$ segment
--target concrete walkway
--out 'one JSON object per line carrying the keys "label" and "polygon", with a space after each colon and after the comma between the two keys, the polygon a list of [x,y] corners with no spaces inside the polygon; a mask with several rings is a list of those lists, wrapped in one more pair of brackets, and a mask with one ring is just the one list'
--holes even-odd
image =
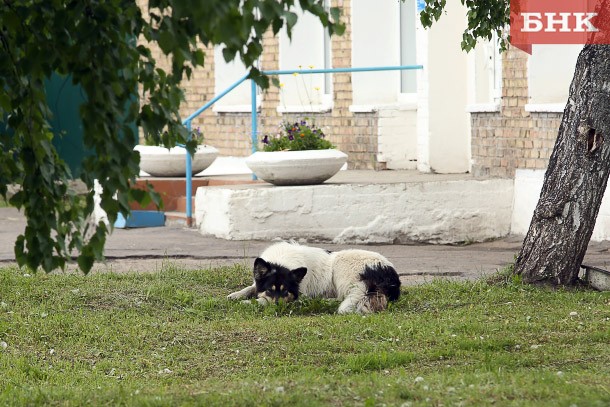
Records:
{"label": "concrete walkway", "polygon": [[[188,269],[203,268],[240,263],[250,266],[255,258],[270,242],[256,241],[230,241],[203,236],[196,230],[177,225],[156,228],[116,229],[108,239],[105,252],[107,260],[94,266],[94,272],[125,272],[129,271],[148,272],[160,270],[167,265],[174,265]],[[513,262],[522,242],[522,237],[513,236],[490,242],[472,244],[464,246],[418,245],[348,245],[316,244],[330,250],[358,247],[379,252],[387,257],[395,266],[405,284],[416,284],[439,278],[472,280],[489,275]],[[15,208],[0,208],[0,267],[15,264],[14,241],[25,229],[25,218]],[[610,268],[610,242],[591,243],[585,262],[605,268]]]}

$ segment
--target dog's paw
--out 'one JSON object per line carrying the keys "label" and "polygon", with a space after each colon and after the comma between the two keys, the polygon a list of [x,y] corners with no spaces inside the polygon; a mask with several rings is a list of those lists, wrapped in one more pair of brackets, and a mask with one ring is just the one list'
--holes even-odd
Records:
{"label": "dog's paw", "polygon": [[271,302],[264,298],[255,298],[257,299],[251,298],[253,299],[249,299],[241,300],[241,303],[244,304],[256,305],[265,306],[269,304],[271,304]]}
{"label": "dog's paw", "polygon": [[232,293],[227,296],[227,299],[231,300],[235,300],[243,298],[243,297],[240,291]]}
{"label": "dog's paw", "polygon": [[245,299],[253,297],[256,291],[255,285],[252,285],[247,287],[243,289],[232,293],[227,296],[228,299],[233,300],[241,299]]}

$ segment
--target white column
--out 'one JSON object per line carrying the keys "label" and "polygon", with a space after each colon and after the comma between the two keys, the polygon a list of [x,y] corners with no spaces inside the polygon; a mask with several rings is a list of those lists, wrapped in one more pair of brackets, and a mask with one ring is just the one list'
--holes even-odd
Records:
{"label": "white column", "polygon": [[460,173],[470,170],[470,131],[469,116],[466,109],[468,102],[467,70],[468,66],[467,53],[461,50],[460,45],[463,31],[466,26],[465,8],[457,2],[448,2],[445,15],[421,36],[422,45],[419,49],[428,54],[421,55],[424,67],[421,83],[420,104],[418,112],[418,170],[444,173]]}

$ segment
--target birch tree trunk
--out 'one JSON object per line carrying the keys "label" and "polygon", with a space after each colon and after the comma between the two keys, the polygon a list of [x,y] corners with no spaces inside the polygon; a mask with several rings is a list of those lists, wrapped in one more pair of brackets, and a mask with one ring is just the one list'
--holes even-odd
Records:
{"label": "birch tree trunk", "polygon": [[586,45],[579,56],[558,136],[545,176],[540,198],[515,266],[515,273],[521,275],[524,281],[530,283],[545,283],[555,285],[574,285],[577,281],[580,267],[593,231],[610,172],[610,45]]}

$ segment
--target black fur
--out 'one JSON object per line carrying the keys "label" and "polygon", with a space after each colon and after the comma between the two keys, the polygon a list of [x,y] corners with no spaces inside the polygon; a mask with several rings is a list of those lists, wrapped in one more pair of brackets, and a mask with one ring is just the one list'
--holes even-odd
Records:
{"label": "black fur", "polygon": [[299,291],[299,286],[305,275],[306,275],[307,269],[303,267],[292,270],[278,264],[268,262],[261,258],[256,258],[254,266],[254,277],[257,294],[264,293],[276,302],[280,299],[289,300],[294,300],[298,299]]}
{"label": "black fur", "polygon": [[400,289],[401,283],[398,275],[394,268],[390,266],[378,264],[379,265],[366,266],[364,271],[361,275],[361,280],[366,284],[367,290],[367,295],[378,293],[378,292],[383,294],[387,297],[389,301],[394,301],[398,299],[400,295]]}

